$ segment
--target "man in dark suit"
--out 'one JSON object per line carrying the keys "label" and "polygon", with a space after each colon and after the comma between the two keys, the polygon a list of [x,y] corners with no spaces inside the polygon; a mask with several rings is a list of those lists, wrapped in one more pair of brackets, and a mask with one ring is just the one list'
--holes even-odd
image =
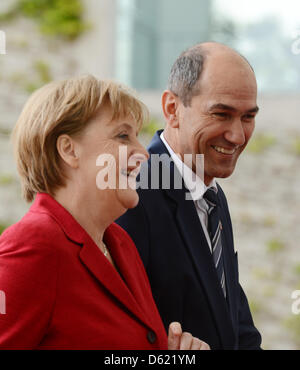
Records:
{"label": "man in dark suit", "polygon": [[[150,156],[148,163],[148,184],[153,185],[148,189],[139,189],[140,200],[137,207],[129,211],[117,221],[129,234],[135,242],[147,271],[155,300],[166,329],[171,321],[181,321],[183,330],[191,332],[209,344],[212,349],[260,349],[261,337],[254,325],[246,297],[239,283],[237,254],[234,249],[231,220],[225,195],[215,179],[229,177],[234,170],[238,157],[245,148],[253,132],[258,109],[256,101],[257,93],[256,79],[252,68],[244,58],[232,49],[217,43],[203,43],[190,48],[177,59],[171,71],[168,90],[163,93],[162,106],[166,124],[165,130],[156,133],[148,149]],[[199,155],[203,155],[205,166],[198,166]],[[169,184],[163,183],[167,173],[172,173]],[[157,166],[157,155],[160,155],[160,166]],[[158,174],[153,172],[153,168],[159,168]],[[185,158],[188,153],[190,160],[188,164]]]}

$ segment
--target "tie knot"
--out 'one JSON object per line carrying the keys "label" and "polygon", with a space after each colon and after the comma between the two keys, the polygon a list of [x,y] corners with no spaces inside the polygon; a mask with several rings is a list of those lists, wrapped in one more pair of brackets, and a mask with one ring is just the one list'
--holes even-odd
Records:
{"label": "tie knot", "polygon": [[205,192],[205,193],[203,197],[205,200],[209,202],[211,206],[215,206],[219,205],[219,202],[217,194],[214,189],[210,188]]}

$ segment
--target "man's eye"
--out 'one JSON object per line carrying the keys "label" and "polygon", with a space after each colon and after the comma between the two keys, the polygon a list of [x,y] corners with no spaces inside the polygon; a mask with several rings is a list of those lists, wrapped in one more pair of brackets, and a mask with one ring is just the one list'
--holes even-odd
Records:
{"label": "man's eye", "polygon": [[255,117],[255,116],[251,114],[248,114],[244,116],[243,115],[243,119],[249,121],[254,119]]}
{"label": "man's eye", "polygon": [[228,113],[220,112],[215,112],[217,113],[213,113],[213,115],[219,118],[225,119],[228,118],[229,114],[228,116]]}

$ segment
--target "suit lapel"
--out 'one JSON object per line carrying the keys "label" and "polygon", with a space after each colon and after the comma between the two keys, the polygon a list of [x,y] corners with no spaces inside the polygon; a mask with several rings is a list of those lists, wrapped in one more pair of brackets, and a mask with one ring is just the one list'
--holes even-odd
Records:
{"label": "suit lapel", "polygon": [[237,315],[237,309],[235,299],[237,293],[236,290],[236,285],[235,266],[233,265],[234,255],[231,255],[230,248],[229,249],[230,243],[230,239],[228,233],[229,227],[222,209],[221,216],[221,221],[223,226],[222,239],[223,254],[224,266],[226,281],[227,291],[228,295],[227,300],[228,300],[230,313],[232,319],[233,325],[236,325]]}

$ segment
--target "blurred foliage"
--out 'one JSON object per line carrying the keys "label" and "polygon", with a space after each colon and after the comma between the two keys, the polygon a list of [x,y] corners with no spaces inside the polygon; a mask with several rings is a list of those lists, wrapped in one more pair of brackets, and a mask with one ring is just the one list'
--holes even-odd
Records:
{"label": "blurred foliage", "polygon": [[238,218],[239,222],[240,222],[246,225],[249,225],[253,223],[253,219],[251,215],[250,214],[246,212],[242,212],[239,216]]}
{"label": "blurred foliage", "polygon": [[0,223],[0,236],[3,232],[8,226],[7,224]]}
{"label": "blurred foliage", "polygon": [[41,82],[41,83],[45,84],[51,81],[52,79],[51,72],[50,74],[50,69],[49,65],[45,62],[41,60],[39,60],[34,63],[34,69],[38,76]]}
{"label": "blurred foliage", "polygon": [[11,185],[14,181],[14,177],[12,175],[6,174],[4,175],[0,175],[0,186],[4,186]]}
{"label": "blurred foliage", "polygon": [[263,296],[266,298],[270,298],[275,296],[276,292],[276,287],[271,285],[267,285],[269,286],[264,287],[263,292]]}
{"label": "blurred foliage", "polygon": [[9,21],[20,15],[34,19],[39,25],[40,31],[44,34],[52,36],[59,36],[71,40],[76,38],[83,32],[89,28],[89,25],[84,21],[82,16],[83,12],[83,7],[82,0],[18,0],[10,11],[0,15],[0,21]]}
{"label": "blurred foliage", "polygon": [[299,262],[296,266],[295,264],[294,270],[296,274],[300,276],[300,264]]}
{"label": "blurred foliage", "polygon": [[262,222],[264,227],[268,227],[270,228],[276,225],[277,221],[276,218],[270,215],[264,217],[263,222]]}
{"label": "blurred foliage", "polygon": [[262,310],[263,308],[261,303],[257,301],[253,300],[250,300],[249,303],[249,305],[251,312],[254,316],[259,314]]}
{"label": "blurred foliage", "polygon": [[261,280],[265,280],[270,279],[270,273],[265,269],[263,269],[256,267],[252,269],[252,275],[257,279]]}
{"label": "blurred foliage", "polygon": [[300,316],[299,314],[291,317],[284,322],[285,327],[290,331],[292,335],[296,345],[299,346],[300,346]]}
{"label": "blurred foliage", "polygon": [[0,124],[0,135],[3,135],[8,136],[12,133],[11,132],[8,128],[3,127],[2,128]]}
{"label": "blurred foliage", "polygon": [[267,251],[271,253],[282,251],[285,247],[284,243],[281,241],[276,239],[272,239],[267,242]]}
{"label": "blurred foliage", "polygon": [[300,156],[300,137],[296,137],[294,140],[292,150],[295,155]]}
{"label": "blurred foliage", "polygon": [[271,135],[259,133],[252,138],[247,147],[248,151],[254,154],[260,154],[264,152],[267,149],[271,147],[276,144],[277,141],[276,138]]}
{"label": "blurred foliage", "polygon": [[26,90],[29,94],[33,92],[44,85],[50,82],[53,78],[50,71],[50,67],[46,62],[41,60],[36,60],[38,61],[35,61],[33,66],[33,70],[35,74],[35,79],[25,80],[24,86],[25,92]]}
{"label": "blurred foliage", "polygon": [[17,85],[27,92],[31,93],[37,89],[48,83],[54,79],[51,73],[50,67],[48,63],[42,60],[36,60],[33,64],[33,75],[29,75],[21,72],[15,72],[9,77],[9,81],[16,85]]}
{"label": "blurred foliage", "polygon": [[148,123],[144,124],[142,128],[141,133],[148,135],[152,137],[156,132],[157,131],[163,128],[163,123],[158,120],[155,118],[151,118],[151,119]]}

